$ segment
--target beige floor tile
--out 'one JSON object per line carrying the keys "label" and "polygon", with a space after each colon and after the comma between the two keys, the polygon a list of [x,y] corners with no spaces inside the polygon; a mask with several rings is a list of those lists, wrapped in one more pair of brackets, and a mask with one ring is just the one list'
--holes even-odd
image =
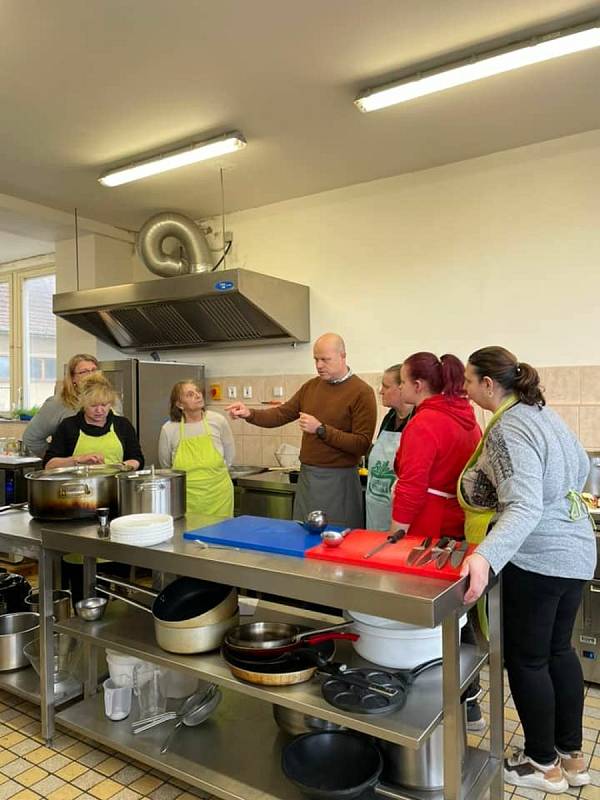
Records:
{"label": "beige floor tile", "polygon": [[131,784],[130,788],[142,794],[149,794],[163,782],[159,779],[148,775],[146,775]]}
{"label": "beige floor tile", "polygon": [[17,754],[9,750],[0,750],[0,768],[9,762],[13,761],[17,758]]}
{"label": "beige floor tile", "polygon": [[77,742],[77,743],[65,749],[62,754],[67,757],[76,760],[90,751],[91,749],[89,746],[81,742]]}
{"label": "beige floor tile", "polygon": [[26,754],[26,759],[35,764],[38,764],[55,755],[55,752],[51,749],[45,746],[41,746],[34,750],[33,750]]}
{"label": "beige floor tile", "polygon": [[12,796],[12,800],[38,800],[43,796],[29,789],[24,789]]}
{"label": "beige floor tile", "polygon": [[94,768],[99,772],[107,776],[113,776],[117,772],[126,766],[126,762],[114,757],[110,757],[97,764]]}
{"label": "beige floor tile", "polygon": [[19,784],[12,780],[10,780],[0,785],[0,800],[7,800],[10,798],[14,797],[14,795],[23,790],[23,787]]}
{"label": "beige floor tile", "polygon": [[0,738],[0,747],[10,747],[15,745],[22,741],[27,737],[15,731],[12,732],[1,737]]}
{"label": "beige floor tile", "polygon": [[589,785],[582,788],[581,791],[580,797],[586,800],[600,800],[600,786]]}
{"label": "beige floor tile", "polygon": [[70,784],[63,784],[65,785],[48,794],[47,800],[73,800],[81,795],[81,790],[78,788]]}
{"label": "beige floor tile", "polygon": [[29,787],[47,777],[49,773],[37,766],[31,766],[30,768],[24,771],[17,776],[18,781],[25,786]]}
{"label": "beige floor tile", "polygon": [[58,770],[56,774],[64,780],[67,781],[71,781],[88,771],[88,768],[84,765],[74,762],[70,762],[68,765]]}
{"label": "beige floor tile", "polygon": [[116,782],[110,779],[105,779],[88,790],[90,794],[99,800],[108,800],[122,790],[122,786]]}
{"label": "beige floor tile", "polygon": [[123,787],[118,793],[113,796],[110,800],[146,800],[137,792],[125,787]]}

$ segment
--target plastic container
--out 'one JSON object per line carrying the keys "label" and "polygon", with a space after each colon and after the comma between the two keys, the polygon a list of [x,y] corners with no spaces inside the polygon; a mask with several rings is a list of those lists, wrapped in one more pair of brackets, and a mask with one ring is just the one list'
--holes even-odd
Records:
{"label": "plastic container", "polygon": [[175,670],[161,667],[161,685],[163,693],[167,698],[185,698],[197,691],[199,682],[198,678],[180,670]]}
{"label": "plastic container", "polygon": [[139,664],[146,664],[152,666],[150,663],[136,657],[132,656],[116,651],[110,649],[106,649],[106,659],[108,666],[110,678],[112,679],[117,687],[133,686],[134,682],[133,678],[135,666]]}
{"label": "plastic container", "polygon": [[[352,644],[359,655],[372,663],[383,667],[405,669],[411,669],[429,660],[442,657],[442,631],[441,626],[434,628],[424,628],[381,617],[377,617],[348,610],[347,615],[355,621],[354,629],[361,637]],[[460,628],[466,624],[467,618],[464,614],[460,619]]]}

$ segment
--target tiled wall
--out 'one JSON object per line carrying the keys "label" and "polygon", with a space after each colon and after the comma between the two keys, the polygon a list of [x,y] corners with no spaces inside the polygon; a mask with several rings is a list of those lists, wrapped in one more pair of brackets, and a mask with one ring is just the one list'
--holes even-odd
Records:
{"label": "tiled wall", "polygon": [[[555,409],[575,433],[587,450],[600,450],[600,366],[584,366],[580,367],[546,367],[539,370],[548,405]],[[288,443],[300,447],[301,434],[297,422],[278,428],[262,429],[240,420],[230,420],[236,444],[236,463],[272,466],[277,466],[274,452],[281,443]],[[207,387],[215,384],[220,387],[222,399],[227,397],[227,387],[235,386],[238,400],[242,399],[243,386],[252,385],[253,395],[252,401],[245,401],[250,407],[269,408],[262,403],[275,399],[273,392],[274,387],[283,387],[285,400],[292,396],[299,386],[314,375],[278,375],[269,376],[211,376],[207,378]],[[381,380],[381,372],[359,374],[377,393]],[[211,401],[207,396],[207,402],[211,409],[222,413],[231,400]],[[476,407],[476,413],[481,424],[485,424],[486,414]],[[378,424],[386,411],[379,406]]]}

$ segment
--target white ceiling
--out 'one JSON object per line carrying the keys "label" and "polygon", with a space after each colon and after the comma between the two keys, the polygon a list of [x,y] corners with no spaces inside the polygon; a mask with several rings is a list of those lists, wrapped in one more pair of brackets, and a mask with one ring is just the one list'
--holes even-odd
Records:
{"label": "white ceiling", "polygon": [[600,127],[598,92],[600,50],[577,54],[367,115],[359,113],[351,102],[360,91],[433,64],[448,61],[475,48],[486,49],[516,37],[600,16],[600,4],[569,0],[248,0],[0,0],[0,108],[0,192],[67,212],[76,207],[85,217],[136,230],[152,212],[175,209],[199,218],[220,212],[219,163],[207,162],[115,189],[103,188],[96,180],[100,173],[135,156],[239,128],[249,141],[246,149],[223,159],[227,212],[451,162]]}

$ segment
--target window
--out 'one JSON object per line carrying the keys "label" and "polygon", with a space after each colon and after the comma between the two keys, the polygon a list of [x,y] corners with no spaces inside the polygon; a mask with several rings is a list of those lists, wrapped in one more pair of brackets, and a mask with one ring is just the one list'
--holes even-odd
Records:
{"label": "window", "polygon": [[[52,296],[55,290],[55,277],[52,267],[48,266],[11,269],[11,265],[0,265],[0,411],[39,405],[54,392],[56,377],[56,324],[52,309]],[[29,260],[38,263],[48,262],[48,256]]]}

